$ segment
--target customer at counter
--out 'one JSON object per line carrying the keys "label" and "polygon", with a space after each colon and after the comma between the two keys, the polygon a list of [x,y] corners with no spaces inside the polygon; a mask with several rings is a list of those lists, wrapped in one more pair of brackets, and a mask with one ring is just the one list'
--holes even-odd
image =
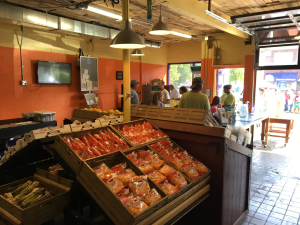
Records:
{"label": "customer at counter", "polygon": [[159,80],[161,81],[158,81],[158,87],[161,91],[163,95],[162,102],[164,106],[165,107],[169,107],[170,102],[170,98],[169,93],[164,87],[164,83],[165,84],[163,80]]}
{"label": "customer at counter", "polygon": [[213,99],[211,106],[211,113],[213,114],[217,112],[218,108],[222,108],[221,101],[219,96],[215,96]]}
{"label": "customer at counter", "polygon": [[151,103],[151,106],[156,106],[161,107],[164,105],[161,103],[163,96],[162,92],[158,92],[160,91],[156,92],[153,94],[153,95]]}
{"label": "customer at counter", "polygon": [[223,87],[223,91],[224,93],[221,97],[221,103],[223,107],[226,107],[231,106],[235,104],[235,96],[231,93],[232,85],[228,84]]}
{"label": "customer at counter", "polygon": [[210,106],[208,98],[205,94],[201,93],[201,91],[203,88],[203,84],[204,82],[202,78],[200,77],[195,77],[192,82],[191,91],[184,94],[182,96],[179,103],[179,108],[186,108],[201,109],[205,109],[209,110],[210,108]]}
{"label": "customer at counter", "polygon": [[132,80],[131,83],[131,104],[134,104],[139,105],[139,98],[137,93],[136,90],[139,83],[140,82],[135,81],[137,80]]}
{"label": "customer at counter", "polygon": [[[185,86],[182,86],[179,88],[179,92],[181,96],[185,93],[189,91],[188,90]],[[176,100],[180,100],[180,96],[179,98],[174,99]]]}
{"label": "customer at counter", "polygon": [[179,92],[171,83],[170,88],[171,92],[170,95],[170,99],[173,100],[178,99],[180,96]]}

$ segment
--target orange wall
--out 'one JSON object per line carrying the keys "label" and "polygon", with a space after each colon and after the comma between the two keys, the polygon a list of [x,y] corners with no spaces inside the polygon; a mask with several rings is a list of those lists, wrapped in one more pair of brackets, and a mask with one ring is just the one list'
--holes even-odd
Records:
{"label": "orange wall", "polygon": [[[86,103],[83,96],[84,92],[80,92],[79,73],[76,64],[77,55],[72,55],[30,50],[23,50],[24,74],[28,89],[24,86],[20,86],[21,76],[20,51],[16,48],[0,47],[0,104],[0,120],[15,118],[21,117],[21,112],[32,110],[48,110],[55,111],[58,124],[62,124],[64,118],[71,118],[73,109],[86,107]],[[117,96],[121,94],[121,85],[123,81],[116,81],[116,71],[122,71],[122,60],[98,58],[99,78],[99,91],[97,91],[100,103],[97,107],[107,111],[110,109],[120,107],[120,98]],[[37,60],[51,61],[72,63],[72,85],[38,85],[36,79],[36,64]],[[142,83],[145,85],[147,81],[157,77],[161,79],[167,74],[167,65],[163,65],[135,62],[131,62],[131,78],[140,81],[141,76],[143,79]]]}

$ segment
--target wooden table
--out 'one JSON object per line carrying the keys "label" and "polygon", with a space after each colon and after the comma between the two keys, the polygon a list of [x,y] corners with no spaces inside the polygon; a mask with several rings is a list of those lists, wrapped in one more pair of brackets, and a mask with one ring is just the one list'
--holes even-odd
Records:
{"label": "wooden table", "polygon": [[[285,138],[285,143],[287,144],[289,141],[289,137],[293,129],[294,123],[294,119],[289,119],[279,118],[275,117],[274,119],[273,117],[269,119],[269,124],[264,121],[263,120],[263,125],[264,129],[266,129],[268,128],[270,133],[275,133],[284,134],[284,136],[269,134],[269,136],[283,138]],[[276,124],[283,124],[287,127],[284,128],[276,127],[273,126],[274,122]],[[263,132],[261,138],[265,138]],[[276,128],[278,129],[273,129]]]}

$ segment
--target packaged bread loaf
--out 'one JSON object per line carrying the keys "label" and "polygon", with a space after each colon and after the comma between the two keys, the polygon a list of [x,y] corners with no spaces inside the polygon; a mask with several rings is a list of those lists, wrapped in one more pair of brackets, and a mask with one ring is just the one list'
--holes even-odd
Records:
{"label": "packaged bread loaf", "polygon": [[179,189],[173,185],[168,182],[168,180],[166,180],[160,187],[163,192],[164,190],[164,194],[165,193],[169,196],[170,196],[177,192]]}
{"label": "packaged bread loaf", "polygon": [[176,186],[179,190],[180,189],[187,185],[187,181],[186,180],[182,174],[180,172],[176,171],[176,173],[169,175],[168,178],[172,184]]}
{"label": "packaged bread loaf", "polygon": [[163,174],[158,171],[154,171],[146,176],[148,176],[148,178],[149,178],[154,182],[157,184],[159,184],[163,182],[167,179]]}
{"label": "packaged bread loaf", "polygon": [[159,194],[155,188],[154,188],[150,190],[149,190],[147,194],[145,196],[143,200],[148,206],[150,206],[156,203],[157,202],[161,199],[162,199],[161,195]]}

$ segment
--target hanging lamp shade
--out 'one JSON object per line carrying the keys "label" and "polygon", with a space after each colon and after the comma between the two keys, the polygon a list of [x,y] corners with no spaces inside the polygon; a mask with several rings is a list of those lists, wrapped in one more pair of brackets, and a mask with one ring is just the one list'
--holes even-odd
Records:
{"label": "hanging lamp shade", "polygon": [[300,39],[300,31],[299,30],[297,34],[294,38],[298,40]]}
{"label": "hanging lamp shade", "polygon": [[131,56],[144,56],[144,54],[142,50],[140,49],[134,49],[131,54]]}
{"label": "hanging lamp shade", "polygon": [[124,27],[122,31],[118,33],[112,41],[110,47],[124,49],[131,49],[142,48],[146,47],[145,43],[144,42],[137,33],[132,30],[132,26],[130,21],[128,20],[127,19],[124,23]]}
{"label": "hanging lamp shade", "polygon": [[149,33],[153,35],[166,35],[171,34],[171,29],[165,24],[161,15],[160,16],[158,22],[153,26]]}

